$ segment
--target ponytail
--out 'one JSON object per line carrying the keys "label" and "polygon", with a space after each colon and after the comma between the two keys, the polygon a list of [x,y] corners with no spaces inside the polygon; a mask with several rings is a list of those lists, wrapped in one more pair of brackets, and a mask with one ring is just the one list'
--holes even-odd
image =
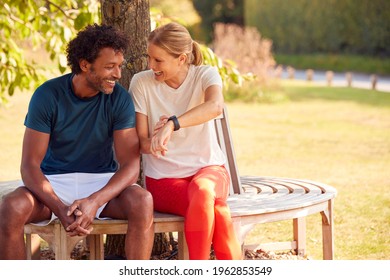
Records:
{"label": "ponytail", "polygon": [[192,46],[193,47],[192,51],[193,59],[191,63],[191,64],[195,64],[193,65],[198,66],[202,64],[203,62],[203,57],[199,44],[197,42],[193,41]]}

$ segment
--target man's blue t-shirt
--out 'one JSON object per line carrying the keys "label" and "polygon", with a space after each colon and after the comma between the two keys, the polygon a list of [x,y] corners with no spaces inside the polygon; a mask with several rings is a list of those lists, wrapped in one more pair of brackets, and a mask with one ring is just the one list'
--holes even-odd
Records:
{"label": "man's blue t-shirt", "polygon": [[93,97],[85,99],[78,98],[74,93],[72,87],[72,74],[67,74],[60,77],[49,80],[36,89],[31,99],[25,121],[25,126],[41,132],[50,134],[48,149],[41,166],[43,173],[49,175],[77,172],[94,173],[116,172],[118,166],[114,158],[113,143],[113,131],[135,127],[135,113],[133,101],[130,95],[118,82],[111,94],[100,93]]}

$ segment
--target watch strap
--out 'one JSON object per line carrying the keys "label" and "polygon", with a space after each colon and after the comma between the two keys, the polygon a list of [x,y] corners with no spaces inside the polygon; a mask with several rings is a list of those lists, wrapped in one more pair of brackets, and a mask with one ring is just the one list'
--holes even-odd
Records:
{"label": "watch strap", "polygon": [[169,116],[168,121],[172,121],[174,125],[174,131],[176,131],[180,129],[180,125],[178,120],[176,116],[174,115],[170,117]]}

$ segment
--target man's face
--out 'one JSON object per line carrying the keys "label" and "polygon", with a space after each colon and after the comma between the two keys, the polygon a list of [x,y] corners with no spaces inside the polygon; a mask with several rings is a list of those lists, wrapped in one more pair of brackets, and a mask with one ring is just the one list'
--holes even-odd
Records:
{"label": "man's face", "polygon": [[86,77],[87,83],[90,88],[97,91],[100,91],[106,94],[112,94],[115,84],[121,77],[121,71],[124,60],[123,53],[118,51],[116,52],[111,48],[103,48],[100,52],[98,57],[93,63],[89,65]]}

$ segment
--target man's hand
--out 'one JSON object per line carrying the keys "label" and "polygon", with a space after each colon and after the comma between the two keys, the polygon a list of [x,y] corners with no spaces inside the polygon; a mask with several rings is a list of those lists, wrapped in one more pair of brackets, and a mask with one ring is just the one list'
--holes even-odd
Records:
{"label": "man's hand", "polygon": [[74,201],[69,207],[67,213],[67,217],[73,217],[73,222],[65,227],[66,231],[67,231],[69,236],[82,236],[90,234],[93,229],[91,225],[95,217],[98,207],[98,205],[88,198],[78,200]]}

